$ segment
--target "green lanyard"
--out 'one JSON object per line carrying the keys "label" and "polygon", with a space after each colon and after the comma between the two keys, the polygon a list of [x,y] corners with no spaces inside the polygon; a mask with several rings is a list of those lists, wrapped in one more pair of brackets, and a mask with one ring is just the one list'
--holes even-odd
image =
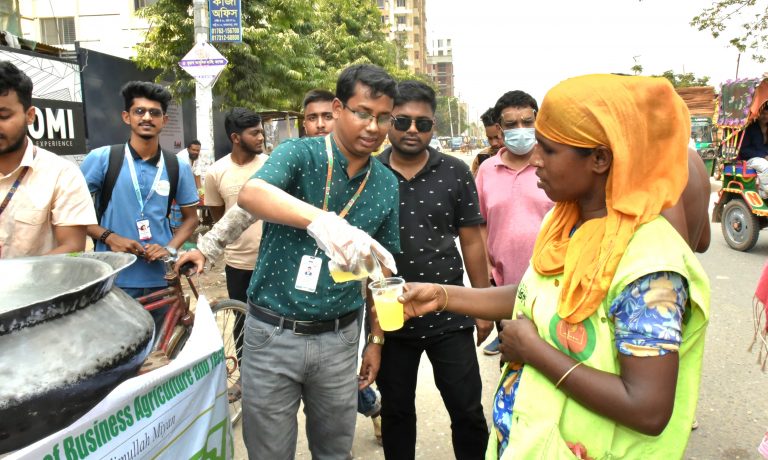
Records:
{"label": "green lanyard", "polygon": [[[326,146],[326,150],[328,158],[328,167],[326,184],[325,189],[325,194],[323,202],[323,211],[328,211],[328,206],[334,160],[333,155],[330,137],[330,134],[325,137]],[[339,217],[343,218],[346,216],[361,194],[368,181],[373,165],[369,165],[369,168],[360,186],[341,212],[339,213]]]}

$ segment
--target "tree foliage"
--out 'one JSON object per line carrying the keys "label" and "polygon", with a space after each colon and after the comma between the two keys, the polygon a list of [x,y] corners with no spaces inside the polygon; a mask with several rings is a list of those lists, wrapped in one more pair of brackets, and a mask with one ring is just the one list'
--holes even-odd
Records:
{"label": "tree foliage", "polygon": [[461,106],[458,98],[454,97],[438,96],[437,101],[438,103],[435,115],[436,123],[436,134],[439,136],[450,136],[452,133],[451,127],[453,127],[453,136],[458,136],[468,128],[467,123],[467,115],[465,111]]}
{"label": "tree foliage", "polygon": [[[343,68],[355,63],[372,63],[385,68],[397,78],[414,77],[401,69],[395,44],[388,42],[381,28],[380,14],[374,3],[367,0],[349,0],[342,2],[331,0],[262,0],[242,2],[243,43],[216,43],[216,47],[227,59],[229,63],[214,87],[214,93],[225,106],[242,106],[257,110],[300,110],[304,92],[317,87],[334,89],[336,78]],[[138,46],[136,62],[143,67],[160,69],[159,81],[171,82],[170,89],[176,97],[188,97],[194,95],[194,81],[177,63],[194,45],[194,22],[187,12],[191,0],[159,0],[151,6],[141,9],[138,14],[151,22],[145,42]]]}
{"label": "tree foliage", "polygon": [[768,47],[768,3],[763,0],[719,0],[713,2],[712,6],[705,9],[691,20],[691,25],[695,27],[700,31],[709,31],[713,37],[718,38],[727,31],[730,37],[726,37],[731,45],[735,47],[741,52],[751,51],[753,59],[761,63],[765,62],[766,54]]}
{"label": "tree foliage", "polygon": [[699,86],[707,86],[709,83],[710,77],[706,76],[702,77],[697,77],[692,73],[679,73],[675,74],[673,70],[668,70],[659,75],[653,75],[656,77],[662,77],[669,80],[675,88]]}

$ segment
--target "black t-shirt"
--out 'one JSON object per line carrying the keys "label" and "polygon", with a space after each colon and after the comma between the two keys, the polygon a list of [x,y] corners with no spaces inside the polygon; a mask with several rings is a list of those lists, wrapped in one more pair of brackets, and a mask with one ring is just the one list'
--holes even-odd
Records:
{"label": "black t-shirt", "polygon": [[[410,282],[426,282],[457,285],[463,285],[463,261],[456,245],[456,240],[460,227],[484,224],[480,210],[475,182],[468,167],[463,161],[428,148],[429,158],[423,169],[409,181],[392,169],[399,183],[400,201],[400,238],[402,252],[395,255],[399,276]],[[436,313],[409,320],[400,331],[386,332],[387,336],[417,338],[423,338],[474,326],[474,320],[468,316],[449,313]],[[391,147],[378,156],[379,160],[390,169]]]}

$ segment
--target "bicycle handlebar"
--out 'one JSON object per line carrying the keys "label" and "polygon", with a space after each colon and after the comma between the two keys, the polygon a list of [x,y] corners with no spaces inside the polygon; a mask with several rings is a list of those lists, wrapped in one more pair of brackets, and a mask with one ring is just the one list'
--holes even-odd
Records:
{"label": "bicycle handlebar", "polygon": [[[175,266],[177,258],[169,255],[161,259],[164,265],[165,273],[168,274],[175,272]],[[187,262],[182,265],[179,269],[179,273],[187,277],[193,276],[196,272],[196,266],[194,262]]]}

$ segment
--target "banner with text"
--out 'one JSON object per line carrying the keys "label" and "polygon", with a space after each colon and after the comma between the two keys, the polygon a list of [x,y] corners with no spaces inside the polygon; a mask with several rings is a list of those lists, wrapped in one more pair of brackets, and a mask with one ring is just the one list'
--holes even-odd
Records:
{"label": "banner with text", "polygon": [[32,103],[35,109],[35,118],[32,124],[28,126],[28,133],[36,146],[61,155],[86,155],[85,122],[82,103],[58,100],[33,98]]}
{"label": "banner with text", "polygon": [[241,0],[209,0],[210,28],[210,35],[209,40],[211,43],[220,42],[242,42],[242,23]]}
{"label": "banner with text", "polygon": [[81,460],[85,458],[119,460],[151,458],[186,459],[232,459],[234,451],[232,429],[229,417],[226,387],[226,368],[221,337],[206,299],[202,295],[197,304],[195,321],[192,333],[185,347],[173,362],[159,369],[125,381],[89,412],[70,426],[34,444],[12,454],[5,459]]}

